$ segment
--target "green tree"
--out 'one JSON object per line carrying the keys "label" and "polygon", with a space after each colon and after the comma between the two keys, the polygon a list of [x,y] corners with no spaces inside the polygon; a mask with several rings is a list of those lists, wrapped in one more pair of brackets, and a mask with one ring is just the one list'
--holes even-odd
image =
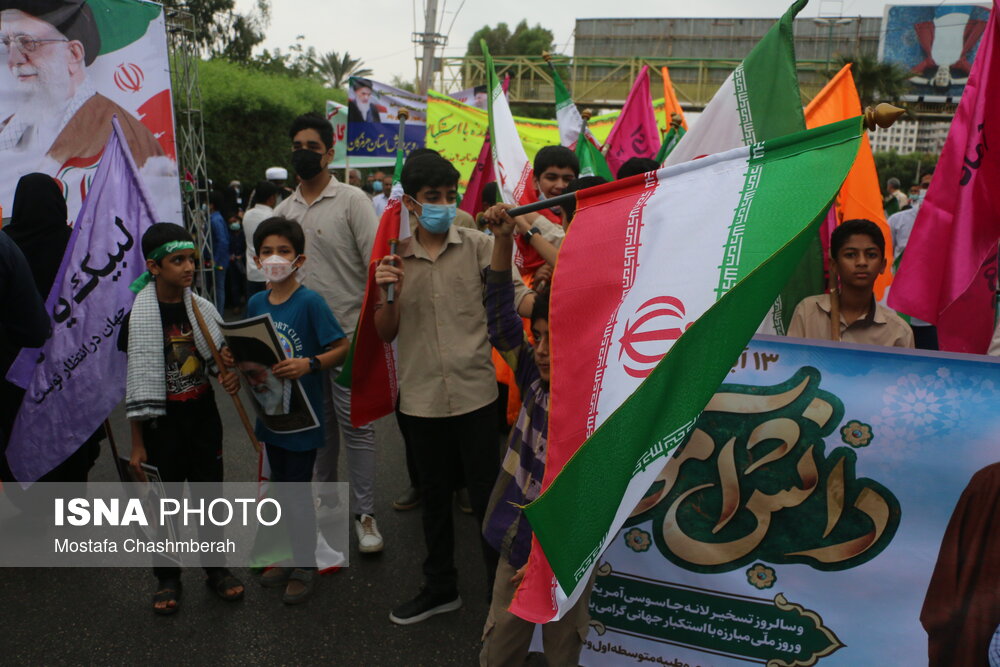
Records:
{"label": "green tree", "polygon": [[351,76],[358,76],[363,77],[371,75],[372,70],[362,67],[363,63],[361,59],[352,58],[346,50],[341,57],[336,51],[332,51],[313,58],[312,64],[318,76],[331,88],[338,89],[345,85]]}
{"label": "green tree", "polygon": [[927,153],[916,153],[901,154],[895,151],[873,153],[880,185],[884,193],[886,182],[889,178],[895,177],[899,179],[903,192],[908,193],[911,185],[919,182],[919,176],[933,169],[937,162],[939,155]]}
{"label": "green tree", "polygon": [[390,85],[397,88],[411,92],[417,93],[417,83],[412,79],[407,79],[397,74],[392,77]]}
{"label": "green tree", "polygon": [[219,58],[199,63],[199,71],[208,175],[216,183],[226,183],[235,178],[246,184],[252,184],[262,179],[268,166],[290,166],[290,142],[287,131],[296,116],[307,111],[324,112],[326,101],[330,99],[346,104],[346,93],[341,90],[329,90],[318,82],[286,75],[268,73]]}
{"label": "green tree", "polygon": [[485,26],[476,32],[469,41],[466,56],[482,56],[480,40],[485,40],[492,55],[526,55],[535,56],[539,55],[544,51],[552,51],[554,38],[553,32],[539,25],[530,28],[526,20],[521,20],[512,33],[506,23],[501,22],[494,28]]}
{"label": "green tree", "polygon": [[910,90],[909,74],[904,68],[894,63],[880,62],[875,56],[856,54],[848,56],[839,56],[838,61],[839,68],[849,63],[852,67],[852,73],[863,107],[880,102],[896,102]]}
{"label": "green tree", "polygon": [[250,62],[253,48],[263,41],[270,16],[270,0],[256,0],[256,6],[252,11],[245,13],[235,11],[235,0],[164,0],[164,6],[168,9],[177,9],[190,13],[194,20],[194,39],[202,54],[210,57],[221,56],[236,62]]}
{"label": "green tree", "polygon": [[319,79],[314,63],[316,58],[315,48],[311,46],[307,48],[303,46],[304,36],[300,35],[296,38],[296,43],[288,47],[287,53],[278,48],[273,53],[266,49],[249,61],[248,65],[263,72],[288,76],[295,78],[310,78]]}
{"label": "green tree", "polygon": [[[483,55],[480,40],[485,40],[492,56],[512,56],[516,55],[539,56],[545,51],[554,51],[554,36],[552,32],[538,24],[530,28],[526,20],[522,20],[512,32],[506,23],[501,22],[494,29],[486,25],[473,35],[468,44],[466,56],[478,57]],[[552,118],[552,107],[512,103],[511,112],[518,116],[541,118]],[[478,81],[465,81],[467,86],[485,83]],[[529,72],[528,77],[532,76]]]}

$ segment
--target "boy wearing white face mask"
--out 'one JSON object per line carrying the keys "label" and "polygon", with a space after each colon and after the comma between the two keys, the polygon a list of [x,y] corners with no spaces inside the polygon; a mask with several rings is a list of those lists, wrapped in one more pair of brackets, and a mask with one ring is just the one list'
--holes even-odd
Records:
{"label": "boy wearing white face mask", "polygon": [[[261,223],[254,233],[255,263],[267,279],[270,289],[254,295],[248,303],[248,317],[270,314],[288,357],[271,367],[271,374],[282,380],[299,380],[309,402],[317,416],[323,413],[322,371],[341,364],[348,352],[348,341],[327,304],[319,294],[298,283],[295,274],[305,261],[303,230],[297,222],[279,217],[273,217]],[[296,506],[294,514],[298,520],[292,523],[292,547],[296,568],[273,568],[263,575],[262,584],[269,587],[286,586],[284,600],[288,604],[300,603],[311,593],[315,577],[314,557],[316,546],[315,508],[309,496]],[[323,423],[315,428],[293,433],[278,433],[268,430],[259,419],[255,428],[258,439],[265,445],[273,482],[311,482],[317,450],[324,446]]]}
{"label": "boy wearing white face mask", "polygon": [[[453,549],[452,498],[462,470],[475,516],[482,522],[500,464],[495,422],[496,383],[483,300],[484,270],[491,262],[493,240],[482,232],[454,226],[459,172],[443,157],[429,153],[409,158],[402,171],[403,202],[409,212],[412,237],[400,243],[399,254],[383,258],[374,275],[381,290],[374,323],[382,341],[396,341],[398,356],[400,425],[408,435],[419,478],[423,502],[423,527],[428,554],[423,564],[424,587],[416,597],[393,610],[389,619],[398,624],[411,624],[461,607]],[[483,541],[482,546],[488,577],[495,575],[498,553]],[[392,304],[387,297],[390,285],[395,292]]]}

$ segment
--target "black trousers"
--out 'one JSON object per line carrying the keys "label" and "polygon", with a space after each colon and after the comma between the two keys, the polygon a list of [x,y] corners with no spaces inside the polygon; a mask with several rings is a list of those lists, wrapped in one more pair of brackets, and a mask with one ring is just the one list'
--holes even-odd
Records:
{"label": "black trousers", "polygon": [[916,349],[935,350],[939,349],[937,330],[935,326],[914,326],[910,325],[914,333],[915,345]]}
{"label": "black trousers", "polygon": [[499,442],[496,432],[496,406],[492,403],[470,413],[451,417],[425,418],[399,413],[401,424],[406,431],[418,472],[423,502],[423,528],[428,553],[423,568],[427,587],[437,594],[457,594],[457,572],[454,559],[453,492],[463,477],[480,531],[480,539],[490,592],[498,561],[498,553],[482,539],[481,528],[490,495],[499,471]]}
{"label": "black trousers", "polygon": [[316,568],[315,554],[317,546],[316,508],[313,502],[311,483],[317,450],[294,451],[266,443],[266,451],[271,470],[271,482],[275,483],[274,495],[283,509],[283,515],[290,517],[287,526],[295,568]]}
{"label": "black trousers", "polygon": [[[212,485],[203,487],[204,492],[192,493],[192,501],[204,496],[206,505],[213,498],[221,495],[224,469],[222,455],[222,423],[213,396],[210,392],[206,397],[191,402],[175,404],[168,403],[166,415],[143,423],[143,438],[147,453],[147,462],[158,468],[161,478],[171,493],[180,493],[183,482],[208,483]],[[180,578],[181,569],[170,560],[158,554],[153,554],[154,574],[159,580]],[[204,521],[207,525],[198,527],[199,541],[217,541],[223,539],[225,530],[209,521]],[[225,566],[224,554],[203,554],[202,563],[206,571]]]}

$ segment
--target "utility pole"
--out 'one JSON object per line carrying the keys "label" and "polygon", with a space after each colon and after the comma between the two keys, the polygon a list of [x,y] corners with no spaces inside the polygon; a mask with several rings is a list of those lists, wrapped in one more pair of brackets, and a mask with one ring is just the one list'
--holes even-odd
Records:
{"label": "utility pole", "polygon": [[412,42],[423,45],[422,67],[420,85],[420,94],[425,94],[430,89],[435,67],[435,50],[437,46],[445,46],[447,42],[447,36],[436,32],[438,0],[426,0],[424,33],[413,33]]}

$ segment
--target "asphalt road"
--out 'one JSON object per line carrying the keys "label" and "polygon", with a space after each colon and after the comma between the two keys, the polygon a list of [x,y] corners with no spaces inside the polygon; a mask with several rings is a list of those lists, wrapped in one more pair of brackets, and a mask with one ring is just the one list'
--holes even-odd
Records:
{"label": "asphalt road", "polygon": [[[419,510],[395,512],[390,503],[407,485],[402,439],[392,416],[376,423],[378,462],[376,516],[387,547],[381,555],[360,555],[352,527],[350,567],[321,577],[313,598],[294,608],[281,603],[281,589],[263,589],[249,570],[233,568],[248,586],[244,600],[233,604],[220,600],[204,584],[201,569],[184,570],[182,608],[174,616],[155,616],[150,603],[156,582],[149,569],[12,568],[0,570],[0,664],[229,664],[478,665],[479,640],[487,613],[486,574],[480,557],[476,521],[455,508],[457,565],[463,608],[411,626],[397,626],[387,619],[391,608],[417,594],[421,583],[420,567],[425,553]],[[231,403],[218,389],[216,394],[225,429],[224,451],[227,481],[256,480],[256,460]],[[90,480],[117,481],[106,441]],[[120,408],[111,421],[120,446],[128,447],[127,425]],[[0,496],[0,540],[4,522],[13,512],[8,501]],[[538,656],[530,664],[545,664]],[[347,471],[342,457],[340,470]]]}

